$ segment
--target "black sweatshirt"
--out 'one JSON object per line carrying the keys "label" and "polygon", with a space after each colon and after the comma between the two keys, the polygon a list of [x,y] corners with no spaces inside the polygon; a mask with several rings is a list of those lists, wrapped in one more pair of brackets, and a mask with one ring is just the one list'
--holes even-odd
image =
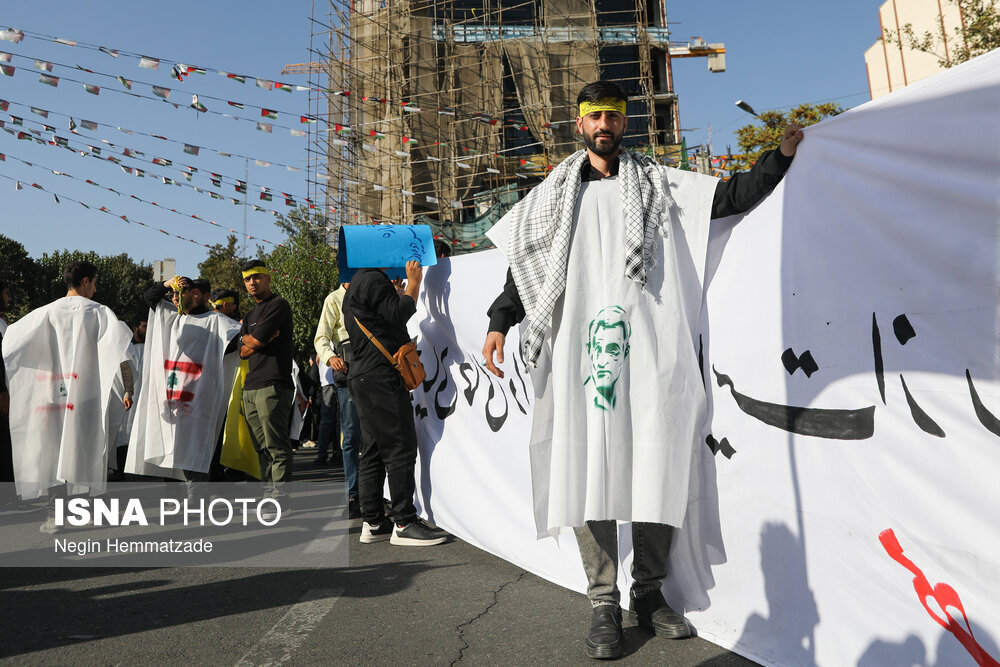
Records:
{"label": "black sweatshirt", "polygon": [[[719,181],[714,195],[711,218],[716,219],[745,212],[766,196],[778,184],[794,158],[784,156],[779,150],[772,150],[763,154],[749,171],[736,174],[727,181]],[[490,319],[488,331],[506,335],[510,328],[524,319],[525,311],[510,269],[508,268],[505,284],[502,292],[492,303],[487,312]],[[601,180],[604,176],[592,168],[590,161],[584,161],[581,170],[581,181]],[[611,166],[609,177],[617,175],[619,165],[617,159]]]}
{"label": "black sweatshirt", "polygon": [[394,367],[362,331],[355,321],[355,317],[374,335],[390,354],[394,354],[400,347],[410,341],[406,323],[416,310],[416,305],[412,298],[406,295],[400,296],[388,276],[380,269],[360,269],[353,277],[344,299],[343,308],[345,323],[351,345],[351,357],[347,379],[351,380],[370,373],[399,374]]}
{"label": "black sweatshirt", "polygon": [[[253,390],[275,385],[291,388],[295,386],[292,378],[293,336],[293,317],[289,303],[273,292],[269,297],[256,304],[244,317],[239,339],[248,334],[265,345],[249,358],[247,375],[244,386],[244,390]],[[271,340],[277,331],[278,336]]]}

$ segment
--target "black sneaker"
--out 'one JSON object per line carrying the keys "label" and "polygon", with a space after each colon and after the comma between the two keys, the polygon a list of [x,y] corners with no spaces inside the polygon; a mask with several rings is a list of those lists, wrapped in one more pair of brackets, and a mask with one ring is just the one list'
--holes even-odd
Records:
{"label": "black sneaker", "polygon": [[362,514],[358,498],[348,498],[348,516],[349,520],[357,519],[362,518]]}
{"label": "black sneaker", "polygon": [[366,520],[362,525],[362,532],[360,538],[360,542],[366,544],[380,542],[390,538],[393,534],[394,523],[389,519],[385,517],[380,524],[376,525],[369,524]]}
{"label": "black sneaker", "polygon": [[314,460],[313,465],[319,467],[323,467],[328,465],[328,459],[324,456],[319,456]]}
{"label": "black sneaker", "polygon": [[448,533],[440,529],[432,527],[422,520],[418,518],[404,526],[394,526],[390,541],[392,545],[407,546],[431,546],[440,544],[446,541],[449,537]]}

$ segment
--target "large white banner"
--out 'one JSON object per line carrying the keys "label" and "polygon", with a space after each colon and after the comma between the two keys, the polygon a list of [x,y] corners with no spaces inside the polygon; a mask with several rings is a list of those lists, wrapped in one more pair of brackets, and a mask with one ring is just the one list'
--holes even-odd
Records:
{"label": "large white banner", "polygon": [[[671,604],[684,611],[701,636],[765,664],[786,665],[997,665],[1000,658],[1000,154],[1000,52],[993,53],[810,128],[782,185],[743,220],[714,222],[699,350],[710,403],[704,445],[694,460],[688,517],[676,539],[665,593]],[[429,378],[413,395],[421,447],[418,487],[422,506],[436,522],[464,539],[563,586],[582,592],[587,586],[572,535],[535,539],[527,444],[532,405],[530,380],[516,356],[516,331],[507,338],[506,379],[493,378],[481,365],[487,307],[502,287],[507,263],[497,251],[448,260],[427,271],[420,310],[412,322]],[[628,590],[629,531],[623,526],[621,587]]]}

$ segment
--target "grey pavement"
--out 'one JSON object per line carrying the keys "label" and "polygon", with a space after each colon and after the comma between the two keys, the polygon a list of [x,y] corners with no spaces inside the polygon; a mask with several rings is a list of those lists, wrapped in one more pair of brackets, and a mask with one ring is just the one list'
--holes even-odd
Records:
{"label": "grey pavement", "polygon": [[[359,544],[360,521],[352,521],[349,567],[324,569],[173,568],[127,569],[105,568],[0,568],[0,663],[24,665],[99,665],[170,664],[219,665],[448,665],[595,664],[585,656],[583,640],[589,625],[589,605],[585,596],[566,590],[457,539],[436,547],[397,547],[387,543]],[[619,663],[639,665],[751,665],[756,664],[699,638],[676,641],[660,639],[626,620],[626,655]],[[311,467],[312,451],[300,449],[295,460],[300,479],[337,479],[340,469]],[[25,521],[42,522],[42,513],[25,515]]]}

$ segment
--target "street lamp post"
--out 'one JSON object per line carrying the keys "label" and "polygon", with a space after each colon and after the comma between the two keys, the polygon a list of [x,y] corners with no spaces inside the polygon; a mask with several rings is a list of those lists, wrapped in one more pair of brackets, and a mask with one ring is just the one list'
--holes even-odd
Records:
{"label": "street lamp post", "polygon": [[735,103],[737,107],[749,114],[755,117],[760,118],[753,108],[746,102],[742,100],[737,100]]}

